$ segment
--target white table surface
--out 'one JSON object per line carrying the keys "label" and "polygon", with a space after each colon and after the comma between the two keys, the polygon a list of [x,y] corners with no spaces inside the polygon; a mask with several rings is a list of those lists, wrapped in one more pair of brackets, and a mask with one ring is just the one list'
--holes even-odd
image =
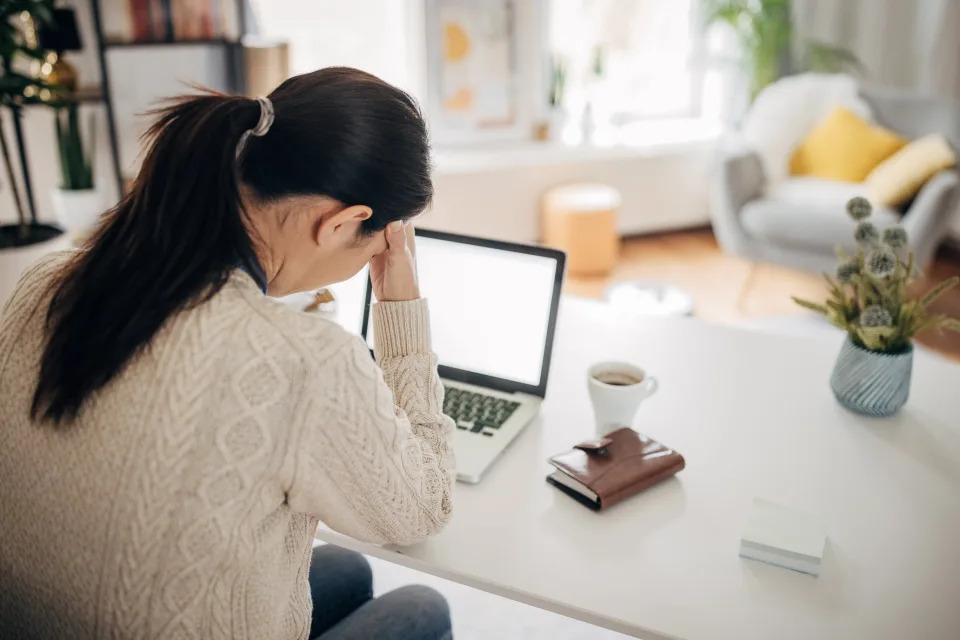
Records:
{"label": "white table surface", "polygon": [[[541,417],[523,432],[479,485],[456,485],[452,523],[436,537],[405,549],[380,548],[355,541],[320,527],[317,538],[645,639],[862,638],[960,638],[960,366],[918,352],[910,401],[897,418],[868,420],[847,412],[834,401],[827,383],[841,337],[786,337],[705,324],[695,320],[622,318],[601,304],[568,298],[562,304],[548,395]],[[584,373],[591,362],[612,357],[636,362],[660,379],[660,390],[641,407],[634,427],[683,453],[688,467],[675,478],[599,514],[590,511],[546,483],[547,457],[591,435],[592,425]],[[738,545],[752,498],[763,497],[821,517],[829,535],[821,573],[817,578],[738,557]]]}

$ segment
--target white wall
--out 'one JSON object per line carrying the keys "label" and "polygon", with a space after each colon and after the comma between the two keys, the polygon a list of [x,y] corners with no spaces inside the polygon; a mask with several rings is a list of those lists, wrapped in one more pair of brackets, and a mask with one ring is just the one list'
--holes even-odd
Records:
{"label": "white wall", "polygon": [[121,166],[126,175],[132,175],[140,165],[142,151],[140,138],[150,120],[144,113],[162,104],[162,99],[191,91],[189,83],[220,91],[226,91],[226,52],[222,47],[199,46],[154,48],[120,48],[108,50],[107,56],[119,138]]}
{"label": "white wall", "polygon": [[254,0],[261,31],[263,36],[282,38],[291,42],[291,71],[296,75],[329,66],[351,66],[367,71],[418,96],[421,92],[421,76],[417,73],[423,29],[423,1],[413,0]]}
{"label": "white wall", "polygon": [[793,0],[792,13],[798,44],[810,39],[842,46],[855,53],[865,68],[864,79],[871,83],[911,90],[960,102],[960,3],[955,0]]}

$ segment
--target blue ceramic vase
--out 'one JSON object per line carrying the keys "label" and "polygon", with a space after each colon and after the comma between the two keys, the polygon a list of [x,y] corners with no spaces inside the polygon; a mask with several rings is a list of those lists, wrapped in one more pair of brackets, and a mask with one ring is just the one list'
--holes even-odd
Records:
{"label": "blue ceramic vase", "polygon": [[893,416],[908,400],[912,372],[913,346],[899,353],[883,353],[868,350],[858,346],[847,336],[836,362],[830,383],[837,400],[848,409],[860,414],[877,417]]}

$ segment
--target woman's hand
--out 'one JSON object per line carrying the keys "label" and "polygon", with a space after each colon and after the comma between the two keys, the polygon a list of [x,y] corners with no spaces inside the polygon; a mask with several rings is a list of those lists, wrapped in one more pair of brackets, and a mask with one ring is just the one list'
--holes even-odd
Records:
{"label": "woman's hand", "polygon": [[412,224],[404,225],[399,221],[394,221],[388,225],[384,232],[388,249],[373,257],[370,263],[370,274],[374,295],[379,302],[394,302],[420,299],[415,258],[414,229]]}

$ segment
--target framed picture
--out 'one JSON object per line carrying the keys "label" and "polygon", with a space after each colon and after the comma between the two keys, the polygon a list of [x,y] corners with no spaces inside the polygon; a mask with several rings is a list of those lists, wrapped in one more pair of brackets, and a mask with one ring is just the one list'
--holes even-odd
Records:
{"label": "framed picture", "polygon": [[426,0],[427,104],[434,140],[441,145],[499,140],[525,140],[531,138],[537,107],[538,72],[542,58],[541,26],[537,20],[537,2],[517,2],[513,0]]}

